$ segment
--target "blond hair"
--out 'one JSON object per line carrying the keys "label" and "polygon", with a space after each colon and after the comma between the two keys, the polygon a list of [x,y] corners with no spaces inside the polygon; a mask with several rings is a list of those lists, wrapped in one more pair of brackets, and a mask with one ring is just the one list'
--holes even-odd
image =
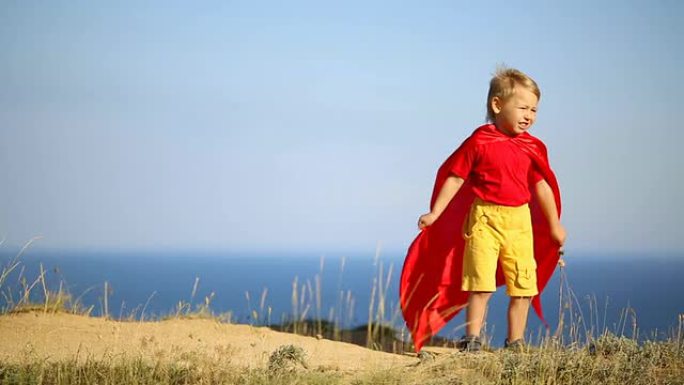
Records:
{"label": "blond hair", "polygon": [[533,93],[540,99],[541,93],[539,88],[535,81],[524,73],[516,69],[500,66],[496,71],[490,82],[490,86],[487,99],[487,119],[493,123],[495,119],[495,115],[492,106],[492,101],[495,96],[504,101],[513,94],[516,85],[524,87]]}

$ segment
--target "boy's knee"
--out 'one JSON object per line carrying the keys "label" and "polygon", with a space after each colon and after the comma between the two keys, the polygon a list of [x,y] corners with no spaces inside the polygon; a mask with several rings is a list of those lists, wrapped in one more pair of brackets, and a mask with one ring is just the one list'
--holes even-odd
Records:
{"label": "boy's knee", "polygon": [[489,299],[493,294],[493,292],[470,292],[470,296],[474,296],[479,299]]}
{"label": "boy's knee", "polygon": [[532,297],[528,296],[511,296],[510,298],[510,302],[515,303],[523,304],[524,303],[530,303]]}

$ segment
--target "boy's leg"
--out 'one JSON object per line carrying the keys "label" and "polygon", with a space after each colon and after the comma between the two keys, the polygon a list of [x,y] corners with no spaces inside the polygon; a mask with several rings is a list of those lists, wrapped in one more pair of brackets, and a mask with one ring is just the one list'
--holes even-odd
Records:
{"label": "boy's leg", "polygon": [[531,298],[538,294],[536,271],[536,262],[534,258],[534,247],[530,212],[528,206],[524,205],[507,210],[506,220],[505,245],[502,251],[500,261],[507,288],[507,293],[510,297],[508,312],[508,343],[524,339],[526,325]]}
{"label": "boy's leg", "polygon": [[510,299],[508,311],[508,332],[507,339],[511,342],[521,339],[523,339],[527,320],[530,303],[530,297],[512,297]]}
{"label": "boy's leg", "polygon": [[461,289],[465,292],[470,292],[466,312],[466,336],[479,336],[484,320],[487,304],[494,291],[496,291],[496,274],[500,245],[499,233],[490,226],[490,214],[497,214],[490,212],[491,205],[477,198],[471,207],[468,219],[464,228],[463,236],[465,240],[463,262],[463,277]]}
{"label": "boy's leg", "polygon": [[466,313],[466,336],[479,336],[484,320],[487,304],[493,293],[491,292],[470,292]]}

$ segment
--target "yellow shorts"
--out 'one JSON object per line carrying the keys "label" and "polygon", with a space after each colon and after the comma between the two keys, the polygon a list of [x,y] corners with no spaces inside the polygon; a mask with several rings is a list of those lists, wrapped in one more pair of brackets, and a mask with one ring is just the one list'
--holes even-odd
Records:
{"label": "yellow shorts", "polygon": [[496,276],[497,262],[500,262],[505,278],[508,295],[518,297],[530,297],[538,294],[532,230],[530,210],[527,204],[515,207],[506,206],[485,202],[477,197],[471,207],[469,216],[465,224],[463,235],[465,240],[462,291],[473,291],[492,292],[496,291]]}

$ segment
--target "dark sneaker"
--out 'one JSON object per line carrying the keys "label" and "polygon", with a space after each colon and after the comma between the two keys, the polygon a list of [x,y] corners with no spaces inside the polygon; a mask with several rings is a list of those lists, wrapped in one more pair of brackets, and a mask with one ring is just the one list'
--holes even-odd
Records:
{"label": "dark sneaker", "polygon": [[482,344],[480,338],[477,336],[463,336],[456,344],[456,348],[463,352],[478,352],[482,350]]}
{"label": "dark sneaker", "polygon": [[523,339],[517,339],[513,341],[509,341],[507,338],[504,343],[504,347],[505,349],[517,352],[521,352],[525,350],[525,344]]}

